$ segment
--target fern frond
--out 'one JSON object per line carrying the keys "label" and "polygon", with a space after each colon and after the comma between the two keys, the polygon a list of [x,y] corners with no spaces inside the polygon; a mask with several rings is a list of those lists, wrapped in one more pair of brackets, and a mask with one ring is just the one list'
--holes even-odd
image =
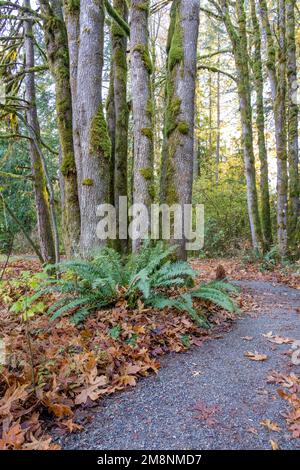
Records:
{"label": "fern frond", "polygon": [[227,292],[237,294],[240,292],[240,288],[230,283],[229,283],[222,281],[212,281],[204,285],[207,287],[213,288],[219,290],[223,292]]}
{"label": "fern frond", "polygon": [[190,292],[191,296],[204,300],[209,301],[232,313],[237,312],[237,307],[228,295],[219,290],[204,286]]}

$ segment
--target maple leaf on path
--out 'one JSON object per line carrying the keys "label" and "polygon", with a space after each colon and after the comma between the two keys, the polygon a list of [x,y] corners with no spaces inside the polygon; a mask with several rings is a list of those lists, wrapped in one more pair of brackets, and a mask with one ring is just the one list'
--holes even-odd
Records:
{"label": "maple leaf on path", "polygon": [[76,398],[75,400],[75,404],[77,405],[86,403],[89,397],[92,401],[96,401],[99,397],[105,393],[106,389],[99,389],[99,387],[104,387],[107,383],[107,377],[103,375],[104,376],[99,376],[95,381],[95,383],[83,389]]}
{"label": "maple leaf on path", "polygon": [[246,357],[253,361],[264,361],[268,359],[268,356],[264,354],[259,354],[259,353],[255,351],[254,353],[249,351],[247,352],[245,352],[244,355]]}
{"label": "maple leaf on path", "polygon": [[195,418],[206,422],[208,426],[212,426],[216,424],[217,422],[215,418],[214,419],[214,415],[220,411],[220,407],[216,405],[212,406],[208,406],[205,402],[201,401],[198,401],[194,407],[194,411],[197,413],[195,417]]}
{"label": "maple leaf on path", "polygon": [[2,436],[0,440],[0,450],[6,450],[13,449],[17,450],[22,448],[21,447],[25,440],[25,435],[26,429],[24,430],[23,431],[19,423],[14,423],[7,431],[3,431]]}
{"label": "maple leaf on path", "polygon": [[269,431],[280,432],[281,430],[280,426],[276,423],[271,421],[270,419],[263,420],[260,424],[268,429]]}
{"label": "maple leaf on path", "polygon": [[272,331],[269,332],[265,334],[262,334],[262,336],[266,338],[269,342],[274,343],[279,345],[286,344],[290,344],[294,342],[294,340],[276,335],[273,335]]}
{"label": "maple leaf on path", "polygon": [[268,441],[270,442],[272,449],[273,450],[280,450],[280,448],[277,442],[273,440]]}

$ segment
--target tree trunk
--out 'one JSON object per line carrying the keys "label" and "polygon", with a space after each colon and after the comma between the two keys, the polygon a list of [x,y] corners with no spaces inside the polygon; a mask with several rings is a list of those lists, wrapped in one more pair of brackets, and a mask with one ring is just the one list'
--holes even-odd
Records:
{"label": "tree trunk", "polygon": [[106,117],[108,129],[109,136],[111,141],[111,147],[110,170],[110,177],[109,196],[109,200],[110,204],[115,205],[114,190],[114,179],[115,157],[115,149],[116,127],[116,119],[114,99],[114,78],[113,59],[111,56],[110,65],[110,69],[109,88],[106,103]]}
{"label": "tree trunk", "polygon": [[228,33],[231,40],[238,78],[237,83],[240,106],[244,160],[246,181],[247,185],[247,194],[248,210],[252,239],[252,244],[254,249],[260,251],[262,235],[261,234],[261,226],[258,207],[258,201],[256,183],[256,179],[255,162],[253,146],[252,116],[250,78],[249,73],[249,66],[248,47],[246,29],[246,18],[244,6],[244,0],[237,0],[236,5],[236,11],[238,22],[238,31],[234,26],[230,17],[227,0],[221,0],[220,3],[222,8],[225,25]]}
{"label": "tree trunk", "polygon": [[269,186],[268,163],[267,150],[266,148],[265,135],[264,106],[263,89],[263,78],[261,52],[261,33],[256,12],[255,0],[251,0],[251,14],[254,42],[254,54],[252,64],[254,79],[254,84],[256,95],[256,121],[258,136],[258,144],[260,164],[260,181],[262,225],[263,241],[265,251],[269,250],[272,243],[272,232],[270,208]]}
{"label": "tree trunk", "polygon": [[[131,37],[130,41],[131,57],[131,78],[133,94],[132,99],[132,108],[134,124],[133,127],[134,151],[133,176],[133,204],[144,204],[149,210],[153,199],[153,127],[152,116],[153,118],[152,103],[151,84],[152,64],[149,52],[149,36],[148,27],[149,7],[150,3],[149,0],[132,0],[131,5]],[[132,241],[133,252],[138,249],[141,243],[141,237],[137,235],[137,239]],[[149,228],[149,224],[146,220],[142,220],[140,229],[145,230],[145,236]]]}
{"label": "tree trunk", "polygon": [[61,151],[61,170],[64,180],[64,203],[62,209],[64,245],[68,259],[79,252],[80,226],[80,214],[78,197],[77,178],[73,141],[72,110],[72,105],[69,70],[69,59],[66,27],[63,19],[62,12],[61,0],[40,0],[41,7],[42,11],[47,18],[44,22],[44,28],[46,47],[50,69],[55,82],[56,98],[56,104],[58,123],[58,129]]}
{"label": "tree trunk", "polygon": [[286,0],[286,8],[287,22],[286,26],[287,48],[287,67],[288,89],[288,151],[289,173],[289,194],[290,198],[289,219],[289,238],[291,251],[294,255],[300,240],[300,200],[299,159],[298,136],[298,118],[297,87],[298,89],[297,78],[296,50],[295,31],[295,10],[296,0]]}
{"label": "tree trunk", "polygon": [[107,242],[97,238],[97,222],[96,209],[101,204],[109,202],[109,177],[111,146],[106,123],[103,111],[102,98],[103,41],[104,25],[104,8],[103,1],[87,0],[80,4],[80,27],[77,78],[76,101],[75,107],[77,114],[76,119],[79,132],[81,155],[80,182],[81,188],[79,193],[80,199],[81,227],[80,248],[83,256],[87,257],[97,248],[104,246]]}
{"label": "tree trunk", "polygon": [[79,43],[79,33],[80,29],[79,20],[79,15],[80,3],[72,0],[64,0],[64,14],[68,40],[69,62],[69,74],[72,104],[72,117],[73,139],[73,144],[77,177],[78,197],[80,201],[81,187],[78,181],[82,181],[82,170],[81,166],[82,161],[79,131],[80,124],[78,121],[77,94],[77,81],[78,65]]}
{"label": "tree trunk", "polygon": [[[48,193],[47,191],[46,178],[42,160],[36,144],[40,142],[40,130],[38,120],[36,104],[35,79],[34,72],[28,72],[25,76],[25,96],[26,100],[29,104],[26,113],[27,124],[31,133],[35,135],[35,140],[31,139],[30,144],[30,153],[34,185],[37,219],[38,231],[40,243],[40,250],[43,258],[46,263],[55,263],[55,246],[52,227]],[[34,46],[32,22],[29,18],[24,21],[24,33],[25,63],[26,69],[30,69],[34,67],[35,62],[34,57]],[[30,8],[30,0],[24,0],[24,6]]]}
{"label": "tree trunk", "polygon": [[[117,250],[123,253],[127,253],[128,240],[120,238],[119,225],[119,197],[127,196],[127,165],[128,143],[128,121],[129,113],[127,101],[127,37],[125,32],[117,23],[113,22],[111,34],[112,40],[112,57],[113,79],[113,90],[114,104],[115,124],[114,155],[114,201],[117,217],[117,235],[116,246]],[[113,5],[118,14],[127,22],[128,18],[128,10],[126,0],[114,0]]]}
{"label": "tree trunk", "polygon": [[[199,25],[199,10],[200,6],[198,0],[192,0],[188,2],[181,0],[174,0],[171,9],[171,16],[167,49],[168,54],[167,67],[167,103],[164,126],[165,138],[162,173],[163,177],[162,184],[165,188],[163,201],[170,205],[178,202],[183,210],[185,204],[191,204],[192,200],[193,172],[194,136],[195,94],[196,78],[197,44]],[[171,240],[178,245],[178,257],[185,260],[187,256],[186,247],[186,237],[182,231],[182,240]]]}
{"label": "tree trunk", "polygon": [[284,259],[287,254],[287,193],[288,189],[287,166],[287,154],[286,123],[286,51],[285,28],[285,0],[279,0],[278,11],[278,39],[279,45],[277,50],[278,64],[278,73],[276,73],[276,48],[268,16],[268,12],[266,0],[259,0],[263,27],[265,31],[267,40],[267,67],[272,96],[273,104],[275,128],[277,163],[277,234],[278,246],[281,258]]}

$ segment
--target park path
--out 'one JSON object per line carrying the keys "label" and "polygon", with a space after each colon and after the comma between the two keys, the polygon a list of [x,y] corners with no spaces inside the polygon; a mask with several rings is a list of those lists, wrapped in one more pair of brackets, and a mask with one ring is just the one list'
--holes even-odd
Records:
{"label": "park path", "polygon": [[[172,354],[162,358],[162,367],[158,375],[141,380],[135,389],[105,399],[100,407],[95,410],[93,422],[82,433],[68,436],[63,443],[64,449],[96,449],[100,450],[165,449],[200,450],[211,449],[271,449],[270,440],[276,441],[281,449],[300,449],[300,439],[292,439],[282,415],[289,405],[277,394],[278,385],[267,384],[267,375],[273,371],[287,374],[300,372],[300,365],[292,364],[291,355],[286,353],[292,348],[290,344],[277,345],[270,342],[262,335],[272,331],[274,335],[300,340],[300,291],[282,285],[259,281],[242,281],[238,283],[253,295],[259,308],[253,314],[244,316],[233,325],[232,330],[221,338],[205,342],[201,347],[195,347],[183,354]],[[247,351],[268,355],[268,359],[262,362],[252,361],[243,355]],[[279,424],[281,432],[270,431],[259,423],[267,419]]]}

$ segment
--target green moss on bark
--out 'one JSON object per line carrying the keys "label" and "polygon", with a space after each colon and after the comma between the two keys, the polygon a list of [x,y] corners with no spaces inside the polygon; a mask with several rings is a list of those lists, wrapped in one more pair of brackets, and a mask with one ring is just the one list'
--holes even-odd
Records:
{"label": "green moss on bark", "polygon": [[141,134],[145,136],[151,140],[152,142],[153,138],[153,132],[152,128],[142,128],[141,130]]}
{"label": "green moss on bark", "polygon": [[142,3],[137,5],[136,7],[138,10],[147,12],[147,14],[149,14],[150,2],[148,1],[146,1]]}
{"label": "green moss on bark", "polygon": [[171,12],[171,25],[170,32],[168,40],[168,64],[169,70],[173,70],[176,64],[182,62],[184,58],[183,41],[183,31],[180,22],[179,2],[175,1],[173,4]]}
{"label": "green moss on bark", "polygon": [[93,186],[94,184],[94,183],[93,179],[87,178],[83,180],[82,183],[83,186]]}
{"label": "green moss on bark", "polygon": [[90,132],[90,149],[91,153],[94,153],[98,155],[103,155],[104,157],[109,159],[111,154],[111,143],[106,122],[103,111],[102,104],[100,104],[99,108],[92,121]]}
{"label": "green moss on bark", "polygon": [[149,50],[147,46],[143,44],[138,44],[134,46],[133,51],[134,52],[136,51],[140,53],[142,60],[150,76],[153,72],[153,66],[149,52]]}
{"label": "green moss on bark", "polygon": [[143,168],[140,170],[140,174],[147,180],[151,180],[153,177],[153,169],[150,167],[145,167],[147,168]]}
{"label": "green moss on bark", "polygon": [[186,135],[189,133],[189,127],[188,123],[184,121],[180,121],[177,125],[177,128],[180,133]]}
{"label": "green moss on bark", "polygon": [[181,103],[181,99],[179,97],[175,96],[174,97],[170,96],[169,95],[166,113],[166,120],[165,124],[166,128],[166,134],[168,138],[172,132],[176,129],[177,125],[177,119],[180,112]]}

